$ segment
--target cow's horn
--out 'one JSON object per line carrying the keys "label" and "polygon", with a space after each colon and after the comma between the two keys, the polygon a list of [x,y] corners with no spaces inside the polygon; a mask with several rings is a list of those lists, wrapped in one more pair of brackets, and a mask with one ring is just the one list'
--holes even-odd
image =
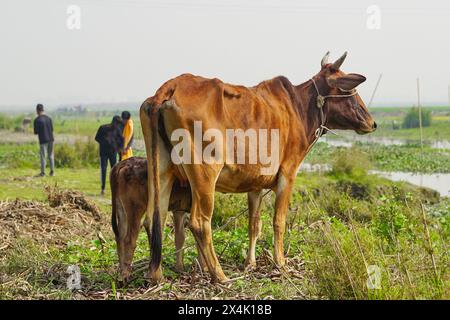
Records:
{"label": "cow's horn", "polygon": [[330,52],[328,51],[324,56],[321,61],[321,67],[324,67],[328,62],[328,60]]}
{"label": "cow's horn", "polygon": [[338,70],[344,61],[347,55],[347,50],[342,56],[333,63],[332,67],[334,70]]}

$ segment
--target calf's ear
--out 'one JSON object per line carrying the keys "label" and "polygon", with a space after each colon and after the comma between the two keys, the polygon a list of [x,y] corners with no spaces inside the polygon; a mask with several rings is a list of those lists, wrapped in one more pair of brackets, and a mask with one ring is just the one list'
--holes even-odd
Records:
{"label": "calf's ear", "polygon": [[351,90],[355,88],[360,84],[364,82],[367,79],[363,75],[351,73],[343,76],[333,77],[329,77],[328,80],[329,84],[333,87],[336,87],[345,90]]}

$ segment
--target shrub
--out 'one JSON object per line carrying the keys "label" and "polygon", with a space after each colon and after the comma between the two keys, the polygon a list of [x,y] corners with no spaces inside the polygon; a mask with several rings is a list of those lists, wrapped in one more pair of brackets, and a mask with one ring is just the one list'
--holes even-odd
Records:
{"label": "shrub", "polygon": [[380,200],[381,200],[381,204],[378,208],[376,218],[374,222],[374,228],[377,234],[381,236],[382,239],[386,239],[390,245],[395,244],[395,242],[399,233],[406,229],[408,221],[407,217],[403,211],[403,206],[399,202],[395,200],[395,197],[390,197],[382,196]]}
{"label": "shrub", "polygon": [[0,144],[0,168],[31,168],[39,164],[39,149],[38,145],[34,144],[24,144],[20,145],[14,144]]}
{"label": "shrub", "polygon": [[[413,107],[406,115],[403,121],[402,126],[404,128],[419,128],[420,124],[419,113],[419,109]],[[421,112],[422,118],[422,127],[427,127],[431,125],[431,111],[423,110],[423,108]]]}
{"label": "shrub", "polygon": [[66,167],[70,168],[79,167],[80,163],[81,163],[77,153],[74,147],[66,143],[62,143],[64,144],[56,144],[55,147],[54,153],[55,163],[56,167]]}
{"label": "shrub", "polygon": [[366,175],[371,166],[368,156],[364,153],[360,151],[355,147],[349,149],[339,148],[334,151],[331,156],[331,161],[332,169],[331,173],[337,176],[347,175],[348,176],[352,176],[356,178],[361,177]]}
{"label": "shrub", "polygon": [[22,124],[23,116],[17,116],[13,117],[0,113],[0,129],[7,130],[23,131],[22,130]]}
{"label": "shrub", "polygon": [[76,141],[74,145],[71,145],[67,143],[57,144],[55,146],[55,166],[60,167],[75,168],[83,166],[90,166],[98,164],[98,146],[92,140],[88,140],[88,142]]}
{"label": "shrub", "polygon": [[78,140],[75,144],[75,149],[78,154],[81,161],[84,165],[94,165],[98,163],[99,155],[98,146],[96,142],[94,142],[90,137],[86,143],[79,141]]}

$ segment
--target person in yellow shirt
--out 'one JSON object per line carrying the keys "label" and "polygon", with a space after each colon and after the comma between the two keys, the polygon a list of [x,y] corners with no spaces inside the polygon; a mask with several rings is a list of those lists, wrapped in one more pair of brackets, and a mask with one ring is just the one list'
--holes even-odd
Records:
{"label": "person in yellow shirt", "polygon": [[121,159],[119,160],[125,160],[133,156],[132,147],[134,133],[133,128],[133,121],[132,121],[130,112],[126,111],[122,111],[121,117],[123,122],[123,129],[122,133],[124,140],[123,150],[121,152]]}

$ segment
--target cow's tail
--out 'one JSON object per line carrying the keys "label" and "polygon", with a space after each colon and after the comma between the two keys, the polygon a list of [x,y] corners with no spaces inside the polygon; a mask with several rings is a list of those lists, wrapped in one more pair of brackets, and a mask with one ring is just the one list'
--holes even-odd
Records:
{"label": "cow's tail", "polygon": [[[154,272],[159,268],[162,258],[162,233],[160,211],[160,188],[159,165],[158,130],[158,123],[160,115],[160,109],[164,108],[167,102],[171,99],[175,89],[173,81],[168,81],[158,90],[154,96],[146,100],[141,106],[140,111],[141,124],[143,132],[146,148],[148,164],[148,177],[149,203],[153,202],[153,208],[149,206],[148,210],[153,209],[151,247],[151,253],[150,270]],[[153,189],[153,195],[151,191]]]}
{"label": "cow's tail", "polygon": [[158,108],[153,108],[155,109],[150,111],[151,139],[152,155],[151,153],[152,161],[152,175],[154,190],[154,200],[153,223],[152,227],[151,256],[151,260],[150,264],[151,270],[156,270],[160,266],[162,253],[162,240],[161,219],[159,211],[160,207],[159,198],[160,189],[159,166],[158,134],[158,118],[159,112]]}

